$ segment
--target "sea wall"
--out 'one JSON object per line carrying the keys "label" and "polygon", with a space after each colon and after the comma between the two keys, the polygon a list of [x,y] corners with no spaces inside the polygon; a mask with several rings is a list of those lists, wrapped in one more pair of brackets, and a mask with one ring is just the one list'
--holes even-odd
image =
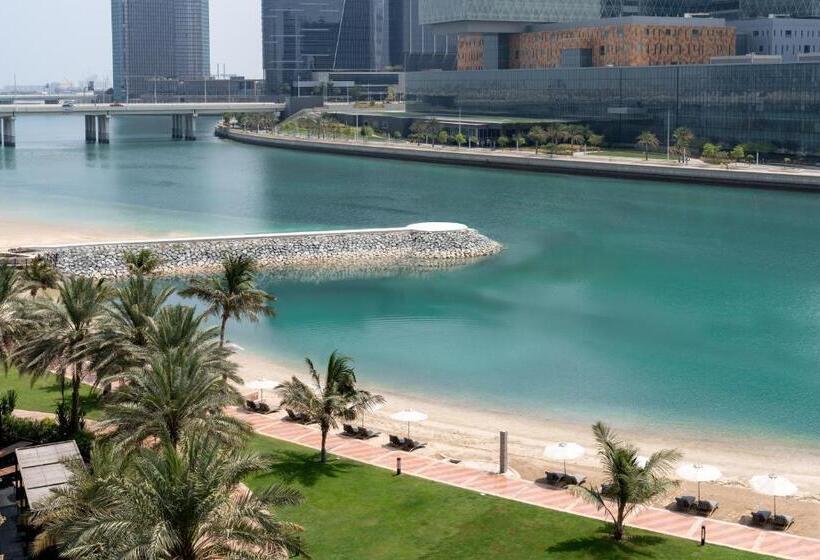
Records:
{"label": "sea wall", "polygon": [[820,174],[801,173],[796,170],[785,170],[781,172],[758,171],[753,169],[721,169],[690,166],[647,164],[616,161],[604,161],[578,158],[574,159],[535,157],[517,154],[513,152],[429,149],[406,144],[350,143],[257,134],[219,126],[216,130],[217,136],[245,143],[279,148],[368,157],[527,171],[651,180],[720,185],[737,187],[820,192]]}
{"label": "sea wall", "polygon": [[28,255],[39,254],[47,258],[64,274],[97,277],[121,277],[128,273],[123,257],[126,252],[149,249],[159,258],[161,265],[158,274],[168,276],[211,272],[219,269],[222,261],[228,255],[246,255],[254,258],[262,269],[272,270],[366,268],[404,267],[418,265],[422,267],[451,262],[455,264],[495,254],[503,250],[501,245],[467,226],[448,223],[422,223],[400,228],[287,233],[223,237],[125,241],[18,248],[15,252]]}

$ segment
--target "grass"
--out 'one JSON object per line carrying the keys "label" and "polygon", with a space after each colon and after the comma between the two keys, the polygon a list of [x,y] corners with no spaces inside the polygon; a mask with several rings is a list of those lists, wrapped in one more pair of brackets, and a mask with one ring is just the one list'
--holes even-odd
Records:
{"label": "grass", "polygon": [[[4,392],[8,389],[14,389],[17,394],[17,403],[16,408],[21,410],[45,412],[53,413],[61,397],[59,379],[55,376],[44,377],[32,384],[32,378],[28,376],[21,376],[14,368],[4,374],[0,365],[0,389]],[[99,419],[101,414],[99,399],[89,386],[83,385],[81,392],[81,402],[88,418],[93,419]],[[67,381],[66,388],[66,398],[70,399],[70,387]]]}
{"label": "grass", "polygon": [[[629,150],[623,149],[619,150],[613,149],[606,149],[595,152],[590,152],[590,155],[609,157],[626,157],[644,159],[644,155],[643,151],[635,150]],[[666,160],[666,153],[650,152],[648,154],[649,160]],[[674,161],[674,156],[671,160]]]}
{"label": "grass", "polygon": [[[763,560],[762,556],[714,546],[700,547],[693,542],[630,529],[628,542],[616,543],[609,538],[605,524],[596,521],[497,498],[408,476],[396,477],[390,471],[334,457],[325,465],[317,462],[315,450],[256,435],[248,443],[251,449],[274,458],[270,471],[251,477],[246,483],[255,490],[282,481],[301,490],[306,498],[302,505],[282,509],[281,518],[301,524],[305,529],[304,538],[314,559],[400,560],[467,559],[490,558],[513,560],[649,559],[654,560]],[[52,412],[59,397],[59,385],[54,377],[32,384],[30,379],[11,371],[6,374],[0,373],[0,389],[14,388],[18,394],[18,409]],[[84,404],[90,418],[99,418],[101,413],[97,399],[84,387]]]}
{"label": "grass", "polygon": [[255,451],[273,456],[274,464],[270,471],[251,478],[247,484],[254,490],[281,480],[300,489],[306,497],[304,504],[281,511],[282,518],[299,523],[305,528],[304,538],[313,557],[319,559],[456,559],[495,558],[507,560],[562,559],[617,559],[640,558],[666,560],[704,559],[727,560],[761,560],[762,556],[713,546],[701,547],[693,542],[635,530],[628,530],[629,540],[620,544],[610,540],[605,524],[593,520],[492,497],[408,476],[396,477],[389,471],[335,457],[326,466],[315,461],[316,451],[256,435],[249,444]]}

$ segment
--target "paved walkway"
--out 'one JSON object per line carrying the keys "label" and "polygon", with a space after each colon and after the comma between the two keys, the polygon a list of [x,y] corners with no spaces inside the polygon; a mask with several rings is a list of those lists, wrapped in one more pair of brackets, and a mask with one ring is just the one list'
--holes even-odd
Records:
{"label": "paved walkway", "polygon": [[[593,506],[565,490],[556,490],[535,482],[509,479],[498,475],[474,470],[427,456],[396,451],[377,442],[367,442],[330,434],[327,443],[329,451],[338,456],[387,469],[395,469],[397,458],[402,457],[402,473],[441,483],[555,510],[597,519],[604,519],[603,515]],[[739,524],[678,513],[658,508],[646,508],[631,518],[629,525],[635,527],[686,539],[700,540],[701,525],[707,528],[708,543],[795,560],[820,560],[820,540],[754,528]],[[315,449],[320,448],[320,434],[318,429],[287,421],[278,415],[257,415],[238,410],[234,413],[250,423],[257,433]]]}

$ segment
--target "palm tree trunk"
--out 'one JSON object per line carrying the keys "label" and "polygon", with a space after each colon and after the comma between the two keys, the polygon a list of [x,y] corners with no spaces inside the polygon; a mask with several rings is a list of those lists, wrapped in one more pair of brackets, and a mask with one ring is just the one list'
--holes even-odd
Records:
{"label": "palm tree trunk", "polygon": [[327,435],[329,430],[329,426],[322,425],[321,430],[321,463],[327,463],[327,456],[326,443]]}
{"label": "palm tree trunk", "polygon": [[224,312],[221,318],[220,337],[220,348],[224,347],[226,324],[230,316]]}
{"label": "palm tree trunk", "polygon": [[624,524],[625,520],[624,509],[624,504],[619,502],[618,506],[618,510],[613,529],[613,538],[617,541],[623,540],[624,534]]}
{"label": "palm tree trunk", "polygon": [[648,161],[648,146],[645,146],[645,161]]}
{"label": "palm tree trunk", "polygon": [[80,365],[75,363],[74,365],[72,379],[72,395],[71,408],[69,420],[70,429],[72,434],[76,434],[79,430],[80,393],[81,382],[80,369]]}
{"label": "palm tree trunk", "polygon": [[61,400],[62,404],[65,405],[65,378],[67,373],[67,369],[63,367],[59,374],[60,378],[60,382]]}

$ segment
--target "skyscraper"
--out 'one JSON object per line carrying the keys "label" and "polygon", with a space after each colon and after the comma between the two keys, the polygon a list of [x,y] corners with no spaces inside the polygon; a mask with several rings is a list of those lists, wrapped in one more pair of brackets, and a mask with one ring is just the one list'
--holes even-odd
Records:
{"label": "skyscraper", "polygon": [[114,98],[123,100],[178,91],[179,80],[200,80],[210,75],[209,19],[209,0],[111,0],[114,84]]}

